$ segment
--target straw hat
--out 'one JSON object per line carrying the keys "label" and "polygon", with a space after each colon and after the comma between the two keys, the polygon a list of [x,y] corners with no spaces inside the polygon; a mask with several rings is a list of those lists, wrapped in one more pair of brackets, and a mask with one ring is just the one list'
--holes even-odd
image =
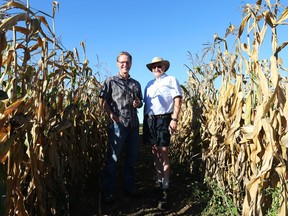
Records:
{"label": "straw hat", "polygon": [[151,63],[146,64],[146,66],[151,72],[152,70],[152,66],[156,64],[160,64],[165,65],[165,72],[169,69],[170,65],[170,62],[166,60],[162,59],[164,58],[159,57],[155,57],[153,58]]}

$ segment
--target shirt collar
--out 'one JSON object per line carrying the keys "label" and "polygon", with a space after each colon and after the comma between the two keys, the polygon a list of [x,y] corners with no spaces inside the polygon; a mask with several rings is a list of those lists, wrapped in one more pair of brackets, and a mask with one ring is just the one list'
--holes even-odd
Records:
{"label": "shirt collar", "polygon": [[[117,75],[117,76],[120,80],[121,79],[125,80],[120,74],[119,72]],[[130,74],[129,74],[127,79],[130,79]]]}
{"label": "shirt collar", "polygon": [[166,77],[167,76],[169,76],[165,73],[163,74],[159,77],[154,79],[156,80],[160,80]]}

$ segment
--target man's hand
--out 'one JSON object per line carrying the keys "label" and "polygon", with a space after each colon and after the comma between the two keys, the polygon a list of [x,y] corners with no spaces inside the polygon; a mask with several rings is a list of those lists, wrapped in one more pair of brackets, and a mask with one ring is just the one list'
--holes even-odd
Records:
{"label": "man's hand", "polygon": [[115,122],[120,122],[119,116],[118,118],[114,113],[111,112],[109,116],[112,121]]}
{"label": "man's hand", "polygon": [[138,108],[141,106],[141,100],[140,102],[139,98],[135,98],[137,99],[133,100],[133,107]]}

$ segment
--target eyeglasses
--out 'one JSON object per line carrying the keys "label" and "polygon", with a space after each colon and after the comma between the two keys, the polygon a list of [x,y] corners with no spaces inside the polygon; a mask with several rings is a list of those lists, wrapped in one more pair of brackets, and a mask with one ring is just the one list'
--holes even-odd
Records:
{"label": "eyeglasses", "polygon": [[153,64],[152,69],[156,69],[156,67],[160,69],[164,66],[160,65],[154,65]]}
{"label": "eyeglasses", "polygon": [[130,62],[128,61],[116,61],[122,65],[124,65],[126,62],[126,64],[130,64]]}

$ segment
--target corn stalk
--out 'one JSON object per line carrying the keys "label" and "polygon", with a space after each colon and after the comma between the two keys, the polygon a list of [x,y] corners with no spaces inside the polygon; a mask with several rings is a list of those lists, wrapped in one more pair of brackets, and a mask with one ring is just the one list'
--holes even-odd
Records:
{"label": "corn stalk", "polygon": [[[183,139],[178,154],[188,156],[186,149],[190,151],[200,145],[202,146],[202,159],[205,163],[206,170],[205,175],[206,179],[211,179],[221,187],[233,201],[240,215],[265,215],[271,207],[272,196],[267,193],[267,189],[280,188],[278,215],[287,215],[287,114],[288,110],[286,97],[287,87],[286,79],[281,77],[279,70],[288,71],[284,68],[283,60],[278,56],[286,46],[288,42],[284,41],[279,45],[277,29],[284,26],[288,16],[287,7],[283,9],[279,0],[272,5],[268,0],[262,6],[262,1],[257,1],[255,5],[247,4],[244,8],[244,15],[235,40],[228,40],[228,36],[235,35],[236,29],[232,24],[227,28],[225,36],[222,38],[215,34],[213,44],[205,50],[204,55],[212,60],[208,63],[198,64],[189,70],[190,77],[187,87],[185,101],[192,96],[202,103],[195,103],[201,118],[197,121],[201,123],[201,138],[197,142],[187,135],[187,140]],[[269,32],[271,33],[271,53],[270,58],[261,59],[261,45],[267,50],[265,41]],[[182,125],[180,131],[187,126],[185,112],[192,113],[193,109],[184,105]],[[210,87],[216,78],[221,84],[215,97],[215,87]],[[230,52],[228,44],[232,41],[234,50]],[[199,131],[198,127],[194,128],[190,126],[193,134]],[[243,33],[246,29],[247,39],[244,43]],[[192,121],[190,116],[189,126]],[[191,163],[195,163],[192,158]]]}
{"label": "corn stalk", "polygon": [[[95,185],[95,192],[100,191],[99,180],[103,162],[103,155],[105,151],[107,119],[100,107],[98,101],[98,96],[101,85],[96,78],[98,72],[93,72],[86,57],[82,63],[76,48],[72,51],[67,50],[60,45],[46,18],[53,18],[54,25],[54,17],[38,15],[27,6],[15,1],[10,1],[1,6],[1,14],[7,14],[0,22],[1,46],[1,59],[0,83],[3,95],[0,102],[1,111],[0,126],[0,157],[2,169],[6,171],[6,215],[69,215],[71,211],[76,212],[75,206],[86,203],[84,194],[91,189],[91,184]],[[85,54],[85,43],[81,44]]]}

